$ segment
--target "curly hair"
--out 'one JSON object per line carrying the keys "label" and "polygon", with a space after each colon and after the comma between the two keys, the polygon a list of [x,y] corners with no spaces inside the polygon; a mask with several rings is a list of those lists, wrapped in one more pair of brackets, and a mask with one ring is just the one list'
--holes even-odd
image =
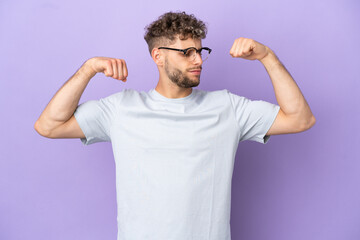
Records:
{"label": "curly hair", "polygon": [[189,37],[195,39],[205,39],[207,32],[207,27],[205,23],[200,20],[196,19],[194,15],[192,14],[189,15],[184,12],[169,12],[162,15],[155,21],[145,27],[146,32],[144,36],[145,41],[147,42],[149,51],[151,56],[151,52],[154,47],[165,46],[172,44],[176,41],[176,38],[178,35],[180,40],[185,40]]}

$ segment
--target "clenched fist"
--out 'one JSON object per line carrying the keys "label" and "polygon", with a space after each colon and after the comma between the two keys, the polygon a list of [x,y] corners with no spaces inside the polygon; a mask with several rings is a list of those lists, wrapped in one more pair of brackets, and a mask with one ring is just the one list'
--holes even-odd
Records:
{"label": "clenched fist", "polygon": [[111,77],[115,79],[121,80],[124,82],[128,81],[127,80],[128,72],[125,60],[124,59],[120,59],[104,57],[93,57],[86,61],[86,63],[91,70],[96,73],[100,72],[104,73],[107,77]]}
{"label": "clenched fist", "polygon": [[249,60],[262,60],[271,50],[266,46],[252,39],[241,37],[237,39],[236,39],[233,44],[230,50],[230,54],[232,57],[239,58],[243,58]]}

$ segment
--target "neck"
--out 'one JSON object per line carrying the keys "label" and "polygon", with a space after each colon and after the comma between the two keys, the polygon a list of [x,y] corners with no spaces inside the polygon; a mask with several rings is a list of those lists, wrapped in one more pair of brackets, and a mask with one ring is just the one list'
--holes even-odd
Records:
{"label": "neck", "polygon": [[177,86],[165,85],[160,83],[160,81],[159,81],[155,89],[156,91],[165,97],[170,98],[183,98],[191,94],[192,92],[192,88],[181,88]]}

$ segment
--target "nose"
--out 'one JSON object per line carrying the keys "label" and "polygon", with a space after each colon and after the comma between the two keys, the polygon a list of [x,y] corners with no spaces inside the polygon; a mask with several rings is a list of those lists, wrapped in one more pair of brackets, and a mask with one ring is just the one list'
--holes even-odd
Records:
{"label": "nose", "polygon": [[201,65],[203,62],[202,58],[200,54],[201,53],[196,53],[195,56],[194,63],[198,65]]}

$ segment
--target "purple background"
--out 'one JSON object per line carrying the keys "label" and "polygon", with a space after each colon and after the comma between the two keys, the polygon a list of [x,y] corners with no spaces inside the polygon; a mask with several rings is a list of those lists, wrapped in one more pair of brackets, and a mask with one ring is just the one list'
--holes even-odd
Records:
{"label": "purple background", "polygon": [[360,53],[360,5],[358,1],[289,1],[285,0],[259,1],[201,1],[185,0],[174,3],[167,1],[81,1],[1,0],[0,5],[0,107],[1,111],[0,176],[0,239],[9,240],[25,239],[34,240],[116,239],[117,226],[116,219],[115,166],[110,143],[101,143],[85,146],[77,139],[48,139],[40,136],[33,128],[35,122],[54,94],[89,57],[100,56],[122,58],[127,61],[129,76],[126,84],[98,73],[88,85],[79,103],[107,96],[126,88],[147,91],[157,85],[158,71],[147,50],[147,45],[143,38],[145,26],[167,11],[183,10],[196,16],[208,24],[209,32],[202,45],[213,48],[211,56],[204,64],[199,89],[210,90],[227,89],[245,97],[277,103],[270,78],[261,62],[231,58],[229,51],[235,39],[241,37],[251,38],[270,47],[277,55],[292,75],[306,98],[317,120],[315,126],[308,131],[297,134],[274,135],[266,145],[253,142],[241,142],[237,151],[232,188],[232,239],[255,240],[360,240],[359,107],[359,82],[358,72]]}

